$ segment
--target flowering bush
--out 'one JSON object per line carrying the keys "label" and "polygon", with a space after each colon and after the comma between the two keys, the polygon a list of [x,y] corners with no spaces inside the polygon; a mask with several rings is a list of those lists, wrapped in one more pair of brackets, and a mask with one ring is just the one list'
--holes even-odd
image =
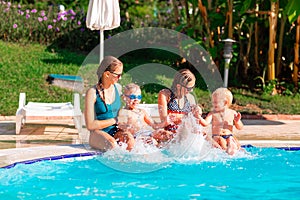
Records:
{"label": "flowering bush", "polygon": [[91,41],[97,40],[98,36],[97,32],[93,32],[88,30],[85,25],[85,14],[83,10],[78,9],[75,11],[71,9],[65,11],[63,7],[58,8],[55,6],[50,6],[45,10],[39,10],[32,8],[26,7],[26,5],[16,4],[10,2],[0,1],[0,40],[25,43],[30,42],[35,42],[46,45],[53,44],[51,45],[65,47],[71,44],[73,49],[86,50],[92,48],[85,45],[92,45],[83,40],[83,38],[89,37]]}

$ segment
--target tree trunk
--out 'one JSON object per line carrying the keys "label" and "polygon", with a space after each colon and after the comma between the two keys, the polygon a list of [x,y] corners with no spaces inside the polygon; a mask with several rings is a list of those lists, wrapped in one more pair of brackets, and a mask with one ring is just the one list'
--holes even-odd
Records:
{"label": "tree trunk", "polygon": [[287,18],[286,15],[282,15],[280,27],[279,39],[278,44],[278,50],[276,62],[276,77],[278,77],[281,72],[281,62],[282,52],[282,48],[284,33],[285,23]]}
{"label": "tree trunk", "polygon": [[209,41],[209,45],[212,49],[214,46],[214,42],[211,34],[209,22],[208,18],[207,11],[206,7],[203,5],[202,0],[198,0],[198,7],[200,11],[202,17],[204,21],[205,26],[207,33]]}
{"label": "tree trunk", "polygon": [[229,0],[227,1],[228,5],[228,15],[227,13],[228,17],[228,38],[229,38],[233,39],[233,34],[232,23],[233,19],[232,18],[233,7],[233,3],[232,1],[234,0]]}
{"label": "tree trunk", "polygon": [[298,16],[297,21],[296,35],[296,39],[294,47],[294,57],[293,74],[293,82],[296,89],[297,91],[298,87],[298,78],[299,62],[299,50],[300,34],[300,16]]}
{"label": "tree trunk", "polygon": [[274,59],[276,43],[276,31],[277,25],[278,7],[278,1],[276,2],[271,2],[271,10],[269,16],[269,41],[268,60],[268,80],[274,80],[275,78],[275,64]]}
{"label": "tree trunk", "polygon": [[173,7],[174,11],[175,20],[176,26],[179,26],[180,25],[180,21],[178,8],[178,4],[176,0],[172,0]]}
{"label": "tree trunk", "polygon": [[[259,56],[258,57],[259,53],[259,33],[260,31],[259,26],[257,20],[255,21],[254,30],[255,28],[254,33],[254,68],[255,66],[254,71],[259,71],[260,68],[259,63],[259,58],[258,60]],[[259,6],[259,4],[256,4],[256,8],[255,9],[256,13],[255,14],[256,18],[258,18]]]}

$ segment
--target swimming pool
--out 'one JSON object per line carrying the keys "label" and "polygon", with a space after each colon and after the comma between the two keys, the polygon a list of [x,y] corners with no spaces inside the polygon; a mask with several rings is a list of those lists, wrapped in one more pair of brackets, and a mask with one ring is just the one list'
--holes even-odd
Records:
{"label": "swimming pool", "polygon": [[[223,198],[238,199],[299,199],[300,189],[300,177],[299,173],[300,165],[300,151],[288,151],[280,149],[270,148],[262,148],[248,147],[246,153],[242,153],[234,157],[231,157],[216,150],[211,151],[209,155],[204,159],[197,160],[195,157],[182,157],[172,161],[164,162],[162,168],[146,173],[129,173],[118,171],[103,164],[103,159],[107,159],[102,155],[81,157],[50,161],[37,162],[29,165],[23,164],[19,164],[12,168],[8,169],[0,169],[0,199],[89,199],[112,198],[155,199],[219,199]],[[141,163],[132,163],[132,167],[139,167]]]}

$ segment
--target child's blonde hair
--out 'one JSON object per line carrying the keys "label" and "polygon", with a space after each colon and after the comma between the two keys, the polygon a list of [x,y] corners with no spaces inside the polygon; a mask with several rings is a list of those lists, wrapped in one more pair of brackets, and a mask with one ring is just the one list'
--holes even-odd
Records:
{"label": "child's blonde hair", "polygon": [[131,83],[127,84],[124,88],[124,94],[126,94],[138,91],[139,89],[140,91],[140,86],[134,83]]}
{"label": "child's blonde hair", "polygon": [[216,97],[217,96],[227,101],[229,107],[231,105],[233,100],[233,96],[231,92],[231,91],[226,88],[219,88],[215,90],[212,94],[213,97]]}

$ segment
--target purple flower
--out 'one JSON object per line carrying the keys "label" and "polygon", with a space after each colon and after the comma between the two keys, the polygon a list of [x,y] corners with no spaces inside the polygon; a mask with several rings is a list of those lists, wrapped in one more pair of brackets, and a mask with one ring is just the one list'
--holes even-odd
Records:
{"label": "purple flower", "polygon": [[45,16],[43,18],[44,21],[47,21],[48,18]]}
{"label": "purple flower", "polygon": [[19,26],[16,24],[14,24],[13,27],[15,29]]}
{"label": "purple flower", "polygon": [[58,32],[61,30],[57,27],[55,30]]}
{"label": "purple flower", "polygon": [[38,21],[41,22],[44,20],[40,17],[38,17]]}
{"label": "purple flower", "polygon": [[81,21],[78,21],[77,24],[80,25],[81,25]]}
{"label": "purple flower", "polygon": [[68,11],[68,14],[70,14],[74,16],[77,14],[71,9]]}
{"label": "purple flower", "polygon": [[58,21],[55,19],[53,19],[53,22],[56,23]]}
{"label": "purple flower", "polygon": [[71,20],[74,20],[76,18],[73,16],[71,16]]}
{"label": "purple flower", "polygon": [[43,9],[41,12],[41,16],[44,17],[45,15],[45,11]]}
{"label": "purple flower", "polygon": [[32,9],[31,12],[32,13],[37,13],[37,10],[36,9]]}
{"label": "purple flower", "polygon": [[7,6],[10,7],[11,6],[11,2],[7,2]]}
{"label": "purple flower", "polygon": [[26,15],[26,19],[29,19],[30,18],[30,14],[27,13]]}
{"label": "purple flower", "polygon": [[52,29],[53,28],[52,25],[48,25],[48,29]]}
{"label": "purple flower", "polygon": [[83,31],[86,29],[82,28],[80,30],[81,32],[85,32]]}
{"label": "purple flower", "polygon": [[18,10],[18,12],[20,15],[24,15],[24,12],[20,10]]}

